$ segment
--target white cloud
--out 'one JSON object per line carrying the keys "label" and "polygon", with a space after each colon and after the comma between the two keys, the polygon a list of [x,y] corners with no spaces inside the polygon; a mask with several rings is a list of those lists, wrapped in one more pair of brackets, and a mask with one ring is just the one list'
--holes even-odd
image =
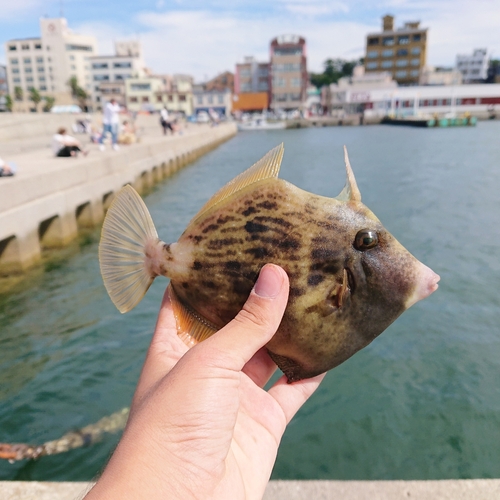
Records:
{"label": "white cloud", "polygon": [[24,17],[27,13],[35,11],[36,12],[40,11],[44,3],[43,0],[21,0],[11,1],[5,0],[1,2],[0,11],[0,19],[1,21],[14,19],[19,16],[24,15]]}
{"label": "white cloud", "polygon": [[301,15],[309,17],[313,17],[341,12],[345,13],[349,12],[349,8],[346,3],[335,1],[326,2],[323,0],[279,0],[279,3],[283,4],[284,8],[293,14]]}

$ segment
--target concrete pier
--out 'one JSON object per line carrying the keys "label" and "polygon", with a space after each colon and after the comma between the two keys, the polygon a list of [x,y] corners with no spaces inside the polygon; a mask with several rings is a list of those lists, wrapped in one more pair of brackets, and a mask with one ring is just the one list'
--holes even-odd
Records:
{"label": "concrete pier", "polygon": [[[155,133],[144,133],[140,143],[123,147],[118,151],[100,152],[94,144],[91,153],[87,158],[54,158],[49,148],[39,143],[34,150],[23,153],[16,153],[4,157],[5,162],[14,161],[18,164],[19,172],[13,177],[0,179],[0,274],[5,275],[23,272],[39,261],[43,250],[62,247],[77,237],[80,230],[100,224],[116,192],[127,183],[132,184],[137,191],[142,192],[167,177],[198,157],[236,134],[236,124],[228,123],[213,127],[206,125],[191,125],[179,135],[165,137],[160,135],[157,117],[148,117],[154,120],[154,129],[150,120],[145,122],[143,129],[149,127]],[[21,129],[25,135],[29,132],[29,123],[22,128],[19,124],[10,131],[0,123],[0,139],[8,140],[8,144],[11,148],[19,141],[26,142],[26,137],[17,135]],[[40,128],[39,121],[34,121],[34,131]],[[50,142],[50,136],[42,135],[44,142]],[[33,142],[41,140],[33,138]]]}
{"label": "concrete pier", "polygon": [[[271,481],[268,485],[263,500],[384,500],[491,500],[500,498],[500,479],[477,479],[474,480],[396,481]],[[93,483],[77,482],[11,482],[5,481],[0,483],[0,499],[5,500],[78,500],[82,499]]]}

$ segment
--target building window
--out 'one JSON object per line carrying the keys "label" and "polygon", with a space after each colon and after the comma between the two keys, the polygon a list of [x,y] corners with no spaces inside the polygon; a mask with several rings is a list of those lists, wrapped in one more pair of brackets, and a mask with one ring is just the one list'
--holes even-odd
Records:
{"label": "building window", "polygon": [[202,96],[197,96],[197,104],[200,105],[201,105],[203,101]]}
{"label": "building window", "polygon": [[14,78],[13,77],[13,82],[16,83],[20,83],[20,78],[18,77]]}
{"label": "building window", "polygon": [[393,57],[394,53],[395,52],[391,49],[387,49],[382,51],[382,57]]}
{"label": "building window", "polygon": [[411,61],[411,65],[414,66],[419,66],[420,64],[420,59],[412,59]]}
{"label": "building window", "polygon": [[376,69],[378,67],[378,63],[376,62],[368,62],[366,66],[367,66],[367,69]]}
{"label": "building window", "polygon": [[416,34],[414,35],[413,36],[413,40],[414,42],[418,42],[421,41],[422,37],[422,35],[420,34]]}
{"label": "building window", "polygon": [[109,81],[109,75],[94,75],[93,80],[96,81]]}
{"label": "building window", "polygon": [[25,67],[24,71],[26,72],[24,73],[32,73],[32,68],[30,67]]}
{"label": "building window", "polygon": [[301,87],[301,82],[300,78],[292,78],[291,81],[291,87],[294,88]]}
{"label": "building window", "polygon": [[93,63],[92,65],[92,69],[108,69],[108,64],[105,62],[100,62],[98,63]]}
{"label": "building window", "polygon": [[381,63],[381,67],[384,68],[391,68],[393,66],[393,62],[391,61],[382,61]]}
{"label": "building window", "polygon": [[136,103],[138,102],[138,98],[136,97],[130,97],[129,99],[131,103]]}
{"label": "building window", "polygon": [[396,62],[396,66],[399,67],[404,67],[408,66],[408,61],[404,59],[400,60],[397,60]]}
{"label": "building window", "polygon": [[223,95],[219,95],[217,96],[218,98],[218,104],[223,104],[224,100],[224,96]]}
{"label": "building window", "polygon": [[275,48],[274,51],[274,55],[277,56],[291,56],[302,55],[302,49],[299,47],[295,48],[291,47],[292,48]]}
{"label": "building window", "polygon": [[399,70],[401,71],[396,71],[395,75],[397,79],[398,78],[403,78],[407,77],[407,71],[403,71]]}
{"label": "building window", "polygon": [[410,73],[411,76],[414,77],[418,77],[419,75],[419,70],[411,70]]}
{"label": "building window", "polygon": [[44,71],[44,67],[42,66],[38,67],[37,66],[37,70],[39,73],[43,73]]}
{"label": "building window", "polygon": [[[174,100],[173,95],[168,95],[168,102],[173,102]],[[201,102],[200,103],[201,105]]]}
{"label": "building window", "polygon": [[400,45],[404,45],[409,43],[409,36],[407,35],[403,36],[399,36],[398,38],[398,42]]}
{"label": "building window", "polygon": [[288,93],[289,100],[294,101],[298,101],[302,98],[301,97],[300,93],[290,93],[289,95]]}
{"label": "building window", "polygon": [[149,102],[149,97],[147,96],[143,96],[142,98],[142,102],[146,102],[145,103]]}
{"label": "building window", "polygon": [[34,46],[34,48],[38,50],[42,49],[42,47],[41,43],[35,43]]}
{"label": "building window", "polygon": [[[179,101],[181,102],[185,102],[186,100],[186,95],[179,95]],[[221,97],[220,95],[219,98]],[[220,102],[222,102],[221,100]]]}
{"label": "building window", "polygon": [[70,60],[74,61],[75,60],[75,56],[74,55],[70,55]]}
{"label": "building window", "polygon": [[285,87],[286,83],[286,80],[283,78],[274,78],[273,84],[277,87]]}
{"label": "building window", "polygon": [[163,100],[162,95],[157,95],[157,102],[161,102],[159,103],[163,102]]}
{"label": "building window", "polygon": [[19,68],[12,68],[11,71],[13,74],[18,74],[19,72]]}
{"label": "building window", "polygon": [[22,44],[21,47],[22,50],[29,50],[30,46],[29,48],[29,44]]}
{"label": "building window", "polygon": [[379,43],[379,38],[377,37],[373,37],[375,38],[369,38],[368,40],[368,44],[369,46],[378,45]]}
{"label": "building window", "polygon": [[23,61],[25,64],[31,64],[31,58],[24,58]]}
{"label": "building window", "polygon": [[131,68],[132,66],[131,62],[114,62],[113,65],[114,68]]}
{"label": "building window", "polygon": [[33,82],[33,78],[30,76],[31,77],[26,77],[26,82]]}
{"label": "building window", "polygon": [[133,83],[130,85],[130,89],[134,91],[150,91],[151,89],[151,84],[149,83]]}
{"label": "building window", "polygon": [[10,50],[8,51],[15,51],[17,50],[17,46],[15,45],[9,45],[8,49]]}
{"label": "building window", "polygon": [[207,98],[208,105],[209,104],[213,104],[213,96],[211,95],[210,94]]}
{"label": "building window", "polygon": [[397,56],[407,56],[408,54],[408,50],[406,49],[398,49],[397,52]]}
{"label": "building window", "polygon": [[421,52],[421,48],[419,47],[415,47],[411,49],[411,54],[414,55],[419,55]]}
{"label": "building window", "polygon": [[43,57],[37,57],[36,60],[37,63],[43,63]]}
{"label": "building window", "polygon": [[39,76],[39,80],[40,82],[44,82],[46,81],[45,76],[41,75],[43,76]]}
{"label": "building window", "polygon": [[384,37],[383,40],[382,44],[386,46],[390,46],[394,45],[395,41],[394,42],[394,37]]}
{"label": "building window", "polygon": [[373,58],[377,58],[379,53],[375,50],[376,51],[369,51],[367,54],[367,58],[371,59]]}
{"label": "building window", "polygon": [[242,92],[251,92],[252,88],[250,83],[242,83],[240,86],[241,93]]}
{"label": "building window", "polygon": [[47,89],[47,87],[45,85],[41,85],[40,88],[41,91],[46,91]]}
{"label": "building window", "polygon": [[93,50],[92,46],[81,45],[71,44],[66,44],[66,50],[71,51],[87,51],[92,52]]}
{"label": "building window", "polygon": [[16,58],[12,58],[11,60],[10,58],[10,63],[13,65],[17,65],[18,63],[18,59]]}

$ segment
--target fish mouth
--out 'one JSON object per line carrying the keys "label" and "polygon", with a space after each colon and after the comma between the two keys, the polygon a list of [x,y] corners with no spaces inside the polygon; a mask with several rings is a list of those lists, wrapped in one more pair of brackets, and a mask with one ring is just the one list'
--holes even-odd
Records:
{"label": "fish mouth", "polygon": [[349,268],[344,268],[342,275],[342,282],[336,284],[330,294],[329,299],[330,304],[338,310],[341,310],[346,304],[351,295],[355,289],[355,284],[353,274]]}

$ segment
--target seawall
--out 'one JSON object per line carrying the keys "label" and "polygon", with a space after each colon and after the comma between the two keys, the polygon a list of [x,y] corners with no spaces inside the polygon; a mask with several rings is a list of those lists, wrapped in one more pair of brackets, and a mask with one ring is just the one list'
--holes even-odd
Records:
{"label": "seawall", "polygon": [[[101,152],[94,148],[87,158],[54,158],[47,147],[4,159],[18,162],[19,172],[13,177],[0,179],[0,274],[5,275],[24,272],[40,260],[43,250],[64,246],[77,237],[81,230],[98,225],[102,222],[106,210],[118,190],[129,182],[140,192],[159,182],[195,159],[236,134],[236,124],[228,123],[213,127],[206,125],[194,125],[184,130],[182,135],[166,136],[145,134],[141,143],[122,147],[120,151]],[[39,122],[22,126],[24,131],[17,130],[14,135],[24,141],[26,133],[31,134],[29,127],[40,127]],[[4,141],[9,134],[4,130]],[[50,137],[45,134],[32,137]]]}

